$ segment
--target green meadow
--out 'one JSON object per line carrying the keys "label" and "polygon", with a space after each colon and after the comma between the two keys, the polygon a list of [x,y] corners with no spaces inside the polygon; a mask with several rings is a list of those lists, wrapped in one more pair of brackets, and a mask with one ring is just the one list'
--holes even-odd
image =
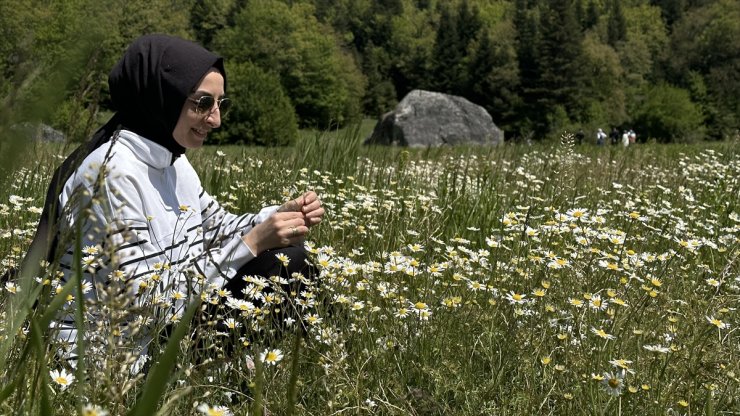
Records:
{"label": "green meadow", "polygon": [[[566,133],[558,143],[510,144],[494,147],[407,149],[362,146],[372,122],[335,132],[303,132],[296,146],[285,148],[210,147],[187,153],[208,191],[232,212],[255,211],[263,205],[281,203],[311,188],[319,194],[327,211],[325,221],[310,233],[306,245],[321,276],[293,293],[283,293],[275,280],[250,278],[249,294],[203,293],[183,315],[171,318],[175,330],[170,338],[150,342],[146,372],[133,370],[137,357],[129,355],[137,330],[120,331],[122,320],[153,331],[161,327],[152,308],[132,309],[112,295],[98,323],[85,321],[78,304],[78,323],[98,335],[88,341],[77,368],[64,367],[46,325],[82,291],[81,282],[60,286],[54,264],[44,264],[35,276],[21,276],[0,286],[0,414],[169,415],[725,415],[740,413],[740,145],[740,139],[692,145],[576,146]],[[38,142],[3,160],[5,175],[0,193],[0,272],[17,264],[29,246],[53,169],[70,149]],[[274,324],[286,309],[298,320]],[[232,300],[241,296],[254,301],[251,306]]]}

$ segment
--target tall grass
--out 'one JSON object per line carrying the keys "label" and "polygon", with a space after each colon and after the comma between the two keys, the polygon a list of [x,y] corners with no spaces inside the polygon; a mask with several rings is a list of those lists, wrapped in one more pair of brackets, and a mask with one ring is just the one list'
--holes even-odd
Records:
{"label": "tall grass", "polygon": [[[223,305],[216,316],[198,322],[196,333],[159,348],[172,364],[150,370],[148,383],[142,377],[120,395],[107,391],[118,387],[80,376],[65,390],[47,377],[20,379],[25,388],[0,404],[0,413],[13,412],[12,405],[44,399],[61,414],[74,414],[88,402],[118,414],[150,406],[147,411],[178,415],[202,413],[331,415],[335,414],[419,415],[544,414],[582,415],[605,414],[729,414],[740,411],[740,338],[738,334],[740,298],[739,234],[740,160],[735,142],[701,146],[641,145],[628,148],[575,146],[567,139],[562,144],[484,148],[403,149],[361,146],[368,126],[331,133],[307,134],[293,149],[207,148],[188,154],[209,191],[232,211],[253,211],[266,204],[279,203],[310,188],[318,191],[327,210],[325,221],[311,233],[307,243],[322,276],[298,293],[283,293],[278,284],[272,289],[290,303],[269,303],[258,312],[239,313]],[[26,248],[46,182],[56,159],[42,148],[13,172],[12,186],[0,191],[0,245],[5,268],[17,260]],[[24,335],[8,332],[10,311],[4,305],[3,342],[15,357],[24,349]],[[304,318],[285,330],[276,330],[271,317],[288,307]],[[0,388],[20,380],[6,368],[0,369]],[[29,294],[3,289],[3,305]],[[232,317],[234,330],[217,331],[215,321]],[[48,353],[32,355],[50,369],[57,365]],[[34,336],[53,347],[43,333]],[[23,408],[42,413],[37,405]],[[105,367],[116,372],[116,362]]]}

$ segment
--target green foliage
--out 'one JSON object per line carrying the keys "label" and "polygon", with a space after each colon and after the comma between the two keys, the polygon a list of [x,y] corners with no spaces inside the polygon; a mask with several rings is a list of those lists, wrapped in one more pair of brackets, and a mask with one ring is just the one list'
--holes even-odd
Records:
{"label": "green foliage", "polygon": [[660,84],[648,88],[641,94],[643,100],[637,103],[638,106],[633,117],[636,130],[644,137],[656,139],[660,142],[676,141],[681,142],[692,142],[704,137],[703,117],[700,108],[692,102],[688,91],[665,84]]}
{"label": "green foliage", "polygon": [[235,5],[235,0],[194,0],[190,12],[190,26],[192,27],[196,40],[209,50],[213,40],[217,33],[228,25],[228,20],[229,14]]}
{"label": "green foliage", "polygon": [[313,126],[323,128],[334,125],[343,125],[360,117],[360,103],[365,87],[364,78],[351,56],[342,51],[330,26],[322,24],[315,18],[313,7],[304,3],[296,3],[292,6],[276,0],[248,2],[235,17],[236,26],[223,30],[215,40],[218,49],[230,60],[238,63],[250,61],[264,69],[273,71],[279,75],[281,82],[292,101],[301,126]]}
{"label": "green foliage", "polygon": [[696,83],[695,76],[700,76],[705,87],[703,93],[695,98],[703,104],[708,123],[709,133],[713,138],[726,138],[732,136],[740,124],[740,57],[740,3],[730,0],[718,0],[686,13],[683,18],[674,25],[671,40],[671,47],[674,51],[668,62],[668,67],[677,83],[689,87]]}
{"label": "green foliage", "polygon": [[588,33],[583,40],[583,53],[580,62],[586,75],[584,89],[589,92],[581,97],[586,112],[581,120],[591,124],[594,130],[599,127],[622,124],[627,119],[626,99],[624,91],[623,71],[617,52],[608,45],[600,42],[596,37],[595,33]]}
{"label": "green foliage", "polygon": [[708,136],[715,139],[730,138],[740,127],[740,3],[733,0],[556,0],[447,0],[263,0],[191,0],[183,3],[166,0],[115,0],[105,3],[89,0],[54,2],[31,0],[26,8],[0,2],[0,118],[43,121],[61,129],[73,140],[84,140],[100,123],[100,114],[108,112],[106,74],[132,39],[144,33],[161,32],[195,39],[235,63],[251,62],[265,71],[277,74],[302,127],[344,126],[362,115],[376,117],[388,111],[412,89],[423,88],[461,95],[485,107],[511,139],[534,131],[536,137],[561,134],[548,121],[560,105],[569,119],[585,126],[631,124],[643,90],[663,82],[688,90],[704,116]]}
{"label": "green foliage", "polygon": [[214,134],[215,141],[221,144],[231,144],[277,146],[291,145],[295,142],[298,132],[296,117],[292,105],[276,75],[266,72],[252,63],[246,63],[226,65],[229,78],[229,89],[228,94],[234,101],[232,108],[223,123],[221,130]]}

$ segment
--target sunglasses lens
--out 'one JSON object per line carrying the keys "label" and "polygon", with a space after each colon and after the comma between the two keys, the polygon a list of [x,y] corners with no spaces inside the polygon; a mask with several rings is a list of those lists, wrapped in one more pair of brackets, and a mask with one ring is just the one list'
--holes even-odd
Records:
{"label": "sunglasses lens", "polygon": [[219,104],[219,108],[220,114],[221,116],[225,116],[228,112],[231,106],[231,100],[228,98],[222,98]]}
{"label": "sunglasses lens", "polygon": [[196,106],[196,111],[201,114],[206,114],[210,112],[213,107],[215,102],[214,97],[208,95],[204,95],[198,99]]}

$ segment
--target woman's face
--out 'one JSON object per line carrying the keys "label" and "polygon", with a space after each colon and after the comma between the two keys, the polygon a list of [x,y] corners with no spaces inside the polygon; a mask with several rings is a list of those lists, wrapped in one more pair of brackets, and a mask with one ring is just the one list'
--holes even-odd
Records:
{"label": "woman's face", "polygon": [[217,70],[211,69],[202,80],[195,90],[184,103],[180,116],[173,132],[173,136],[176,142],[181,146],[187,149],[198,148],[202,146],[208,134],[211,130],[220,126],[221,122],[221,114],[216,104],[210,110],[204,113],[198,113],[196,110],[196,103],[201,96],[209,95],[218,100],[224,97],[224,78]]}

